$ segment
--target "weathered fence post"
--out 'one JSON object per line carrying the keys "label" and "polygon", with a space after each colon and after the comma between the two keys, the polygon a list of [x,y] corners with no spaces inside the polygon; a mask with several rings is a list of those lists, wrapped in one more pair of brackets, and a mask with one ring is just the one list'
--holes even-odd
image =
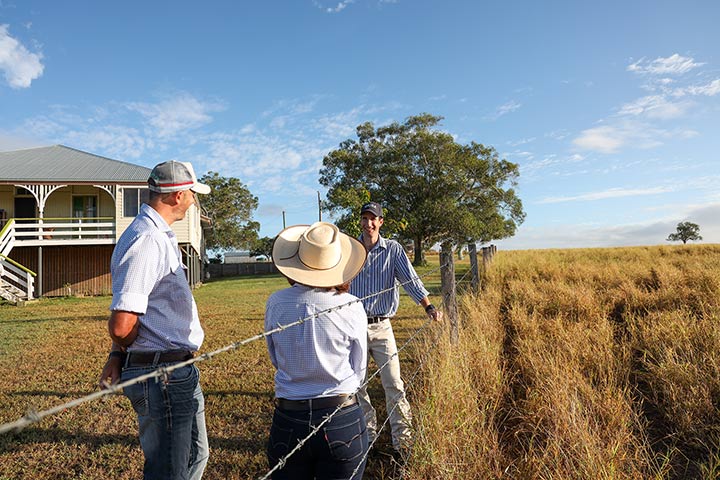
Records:
{"label": "weathered fence post", "polygon": [[486,271],[492,259],[492,246],[487,246],[489,247],[482,247],[482,254],[483,270]]}
{"label": "weathered fence post", "polygon": [[441,285],[443,300],[444,313],[450,325],[450,338],[452,344],[457,344],[459,339],[458,313],[455,284],[455,271],[451,245],[448,243],[443,243],[440,255],[441,275]]}
{"label": "weathered fence post", "polygon": [[479,291],[479,276],[477,256],[477,246],[473,241],[468,244],[468,253],[470,261],[471,277],[471,284],[474,291]]}

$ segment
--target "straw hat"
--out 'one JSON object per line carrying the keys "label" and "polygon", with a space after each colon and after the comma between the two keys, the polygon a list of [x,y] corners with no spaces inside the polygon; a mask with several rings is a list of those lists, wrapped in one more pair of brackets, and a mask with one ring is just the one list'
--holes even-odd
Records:
{"label": "straw hat", "polygon": [[367,254],[365,247],[357,240],[341,232],[335,225],[325,222],[316,222],[311,225],[299,225],[288,227],[279,233],[273,245],[272,258],[279,271],[288,278],[302,284],[314,287],[332,287],[348,282],[358,274],[364,265]]}

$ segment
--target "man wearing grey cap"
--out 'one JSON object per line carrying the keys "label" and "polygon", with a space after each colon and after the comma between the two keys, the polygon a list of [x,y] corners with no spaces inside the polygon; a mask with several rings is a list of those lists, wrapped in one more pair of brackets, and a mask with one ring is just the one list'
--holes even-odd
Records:
{"label": "man wearing grey cap", "polygon": [[[379,367],[385,365],[380,373],[391,427],[392,444],[395,452],[405,459],[412,445],[411,416],[410,407],[405,395],[404,384],[400,374],[400,367],[396,344],[390,320],[396,314],[399,304],[399,289],[394,287],[400,282],[405,290],[416,303],[422,306],[429,317],[435,320],[441,319],[442,315],[430,302],[427,291],[418,277],[402,247],[398,242],[380,237],[380,229],[384,222],[382,206],[375,202],[368,202],[361,207],[361,221],[362,233],[360,239],[369,254],[362,270],[355,278],[350,287],[350,293],[362,299],[368,321],[368,351]],[[377,430],[376,414],[365,387],[358,392],[358,399],[366,418],[369,442],[374,442]]]}
{"label": "man wearing grey cap", "polygon": [[[190,359],[202,344],[204,337],[195,302],[190,289],[176,238],[170,226],[185,217],[187,211],[196,201],[195,193],[206,194],[210,192],[210,186],[198,182],[191,164],[185,162],[169,161],[156,165],[148,178],[149,203],[141,206],[140,212],[118,240],[111,259],[112,291],[111,315],[108,326],[113,345],[100,377],[101,388],[119,381],[127,381],[166,366]],[[130,400],[138,418],[140,442],[145,456],[144,479],[200,479],[208,461],[209,451],[204,412],[204,398],[199,382],[199,372],[194,363],[174,370],[160,378],[153,378],[124,388],[124,393]]]}

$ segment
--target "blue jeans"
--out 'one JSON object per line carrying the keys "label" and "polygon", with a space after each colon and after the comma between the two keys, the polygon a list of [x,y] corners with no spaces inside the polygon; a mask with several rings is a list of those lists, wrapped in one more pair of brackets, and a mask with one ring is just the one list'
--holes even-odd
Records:
{"label": "blue jeans", "polygon": [[[209,457],[209,449],[204,412],[204,397],[199,384],[199,371],[195,365],[189,365],[170,372],[167,379],[153,378],[125,388],[124,393],[131,402],[138,417],[140,443],[145,456],[144,471],[144,478],[155,480],[197,480],[201,478]],[[129,367],[122,370],[121,380],[126,381],[157,369],[157,366]]]}
{"label": "blue jeans", "polygon": [[[342,409],[296,452],[288,458],[285,466],[272,474],[272,479],[315,479],[319,480],[342,479],[350,479],[353,471],[360,465],[357,472],[351,479],[361,480],[364,472],[368,440],[364,416],[359,405],[355,404]],[[274,467],[278,461],[297,445],[298,441],[308,436],[313,427],[322,422],[325,417],[337,409],[333,407],[311,411],[294,411],[275,409],[268,445],[267,454],[270,467]]]}

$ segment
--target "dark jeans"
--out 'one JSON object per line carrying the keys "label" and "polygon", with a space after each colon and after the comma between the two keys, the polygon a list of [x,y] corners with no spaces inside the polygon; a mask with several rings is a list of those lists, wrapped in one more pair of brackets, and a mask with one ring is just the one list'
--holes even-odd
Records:
{"label": "dark jeans", "polygon": [[[354,404],[341,410],[303,445],[301,449],[288,458],[285,466],[272,474],[272,479],[307,479],[328,480],[351,479],[358,480],[362,478],[365,466],[365,454],[368,448],[368,440],[364,416],[358,404]],[[274,467],[278,462],[282,458],[297,445],[298,441],[308,436],[314,426],[322,422],[325,417],[335,411],[334,407],[309,411],[294,411],[275,409],[267,452],[270,467]],[[356,474],[351,477],[352,472],[360,465]]]}
{"label": "dark jeans", "polygon": [[[153,378],[125,388],[124,393],[131,402],[138,417],[140,442],[145,456],[144,479],[200,480],[209,457],[209,452],[204,413],[204,398],[199,382],[199,371],[195,365],[188,365],[171,372],[167,380]],[[126,381],[157,369],[158,365],[143,367],[131,367],[123,369],[121,379]]]}

